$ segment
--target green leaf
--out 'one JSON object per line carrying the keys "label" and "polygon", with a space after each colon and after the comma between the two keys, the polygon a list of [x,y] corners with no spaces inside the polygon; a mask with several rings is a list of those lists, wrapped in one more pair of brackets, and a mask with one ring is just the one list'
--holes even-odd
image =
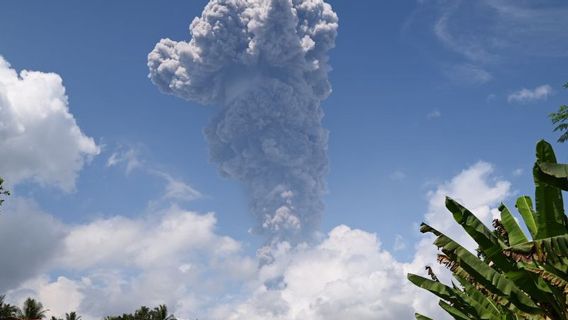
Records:
{"label": "green leaf", "polygon": [[474,214],[454,200],[447,196],[446,199],[445,204],[448,210],[452,213],[454,218],[478,244],[483,249],[487,256],[491,256],[496,253],[500,252],[502,247],[499,242],[498,239]]}
{"label": "green leaf", "polygon": [[488,260],[493,262],[501,269],[507,271],[511,270],[514,266],[501,254],[505,244],[497,238],[497,236],[482,223],[474,214],[454,200],[446,196],[446,206],[450,212],[452,212],[454,218],[477,243],[480,249]]}
{"label": "green leaf", "polygon": [[451,301],[456,299],[456,296],[451,288],[447,286],[440,282],[431,280],[418,275],[409,273],[407,275],[407,279],[414,284],[419,287],[429,291],[432,293],[445,300]]}
{"label": "green leaf", "polygon": [[523,196],[518,198],[515,205],[522,217],[533,239],[536,238],[537,231],[537,227],[535,219],[535,213],[533,209],[532,202],[531,198],[527,196]]}
{"label": "green leaf", "polygon": [[423,223],[421,226],[421,232],[430,232],[434,234],[438,237],[434,243],[437,246],[447,255],[455,255],[461,267],[476,279],[476,281],[482,285],[491,292],[499,296],[506,297],[519,309],[528,313],[539,313],[540,309],[530,297],[519,288],[510,280],[505,276],[486,264],[470,252],[453,240],[430,226]]}
{"label": "green leaf", "polygon": [[479,319],[485,319],[489,320],[497,318],[502,311],[497,308],[497,303],[489,298],[489,297],[481,293],[478,289],[473,286],[471,282],[460,276],[454,274],[454,276],[459,282],[463,288],[463,292],[458,292],[459,296],[474,309],[476,314]]}
{"label": "green leaf", "polygon": [[557,236],[566,233],[565,218],[561,190],[554,186],[546,183],[548,176],[542,173],[538,165],[541,163],[556,163],[556,158],[551,145],[542,139],[537,145],[536,150],[537,161],[533,169],[533,173],[535,185],[535,191],[536,213],[535,219],[537,227],[537,231],[535,239],[540,239]]}
{"label": "green leaf", "polygon": [[434,320],[430,318],[418,313],[415,313],[415,316],[416,320]]}
{"label": "green leaf", "polygon": [[447,303],[441,300],[440,299],[439,304],[439,305],[455,319],[458,320],[468,320],[475,319],[468,316],[459,310],[455,308]]}
{"label": "green leaf", "polygon": [[564,164],[550,163],[545,162],[541,163],[537,163],[537,166],[539,177],[542,181],[549,185],[554,186],[563,190],[568,191],[568,165]]}
{"label": "green leaf", "polygon": [[460,309],[465,313],[467,308],[470,312],[475,311],[471,303],[462,299],[465,298],[471,299],[464,296],[459,290],[449,287],[445,285],[440,282],[425,278],[418,275],[412,274],[407,275],[408,280],[417,286],[431,292],[439,297],[444,300],[451,302],[456,309]]}
{"label": "green leaf", "polygon": [[513,246],[506,249],[508,251],[515,254],[523,255],[528,258],[525,260],[532,260],[543,263],[568,267],[568,234],[565,235],[543,239],[534,240],[534,241]]}
{"label": "green leaf", "polygon": [[501,215],[501,222],[505,228],[508,234],[509,244],[511,245],[515,245],[529,241],[524,233],[511,213],[505,205],[501,204],[499,208]]}
{"label": "green leaf", "polygon": [[549,116],[553,124],[554,124],[565,121],[568,117],[568,106],[566,105],[562,105],[557,112],[556,112],[549,114]]}
{"label": "green leaf", "polygon": [[538,275],[548,282],[553,286],[559,288],[563,292],[568,293],[568,280],[564,277],[554,272],[549,270],[532,267],[526,267],[527,270],[532,272]]}

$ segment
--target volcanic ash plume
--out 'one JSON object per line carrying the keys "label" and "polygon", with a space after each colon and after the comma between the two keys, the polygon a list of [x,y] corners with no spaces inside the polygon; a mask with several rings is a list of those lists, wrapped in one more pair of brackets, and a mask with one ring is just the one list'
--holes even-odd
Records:
{"label": "volcanic ash plume", "polygon": [[267,234],[271,241],[299,241],[311,236],[320,219],[323,207],[321,198],[325,190],[324,178],[328,165],[326,152],[328,132],[321,125],[323,114],[320,104],[331,92],[328,76],[328,51],[334,47],[338,24],[338,19],[330,5],[320,0],[211,0],[199,18],[194,19],[190,27],[191,40],[187,42],[162,39],[147,57],[151,80],[164,92],[206,105],[213,105],[223,108],[204,131],[210,146],[210,155],[223,175],[241,181],[249,191],[251,212],[258,218],[257,232]]}

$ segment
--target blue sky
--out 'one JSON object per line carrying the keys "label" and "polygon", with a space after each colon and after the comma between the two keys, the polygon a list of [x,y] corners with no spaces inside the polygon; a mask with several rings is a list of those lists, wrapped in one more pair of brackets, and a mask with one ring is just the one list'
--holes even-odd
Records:
{"label": "blue sky", "polygon": [[[483,161],[492,167],[483,179],[490,187],[506,181],[511,186],[497,199],[512,202],[515,194],[532,194],[531,173],[535,142],[542,138],[552,142],[557,139],[547,115],[567,101],[568,93],[561,87],[567,81],[568,47],[565,16],[568,6],[561,1],[484,1],[474,4],[462,1],[329,1],[340,20],[336,47],[330,53],[332,95],[321,103],[325,114],[323,126],[329,130],[329,169],[321,231],[325,234],[340,224],[379,236],[383,248],[401,263],[413,261],[416,255],[414,245],[420,238],[416,227],[432,209],[432,194],[452,187],[452,179]],[[246,194],[239,182],[221,177],[210,160],[203,130],[217,110],[161,93],[148,78],[147,55],[161,38],[189,41],[188,26],[194,17],[200,16],[207,1],[175,1],[166,2],[108,1],[8,2],[0,12],[0,55],[15,68],[60,74],[69,100],[69,109],[81,131],[101,148],[76,171],[75,189],[68,193],[54,182],[37,183],[33,176],[11,184],[15,197],[35,202],[38,208],[65,226],[66,230],[117,216],[134,220],[174,205],[198,213],[214,212],[217,218],[213,233],[232,238],[243,246],[242,256],[252,260],[265,239],[247,232],[255,223],[249,213]],[[89,271],[55,265],[38,268],[52,282],[61,274],[69,278],[84,276]],[[174,180],[182,184],[185,196],[167,198],[165,187]],[[555,145],[559,159],[566,159],[565,145]],[[394,250],[397,237],[407,245]],[[131,171],[127,169],[128,160],[135,162]],[[108,165],[114,154],[117,165]],[[200,305],[194,310],[210,310]]]}

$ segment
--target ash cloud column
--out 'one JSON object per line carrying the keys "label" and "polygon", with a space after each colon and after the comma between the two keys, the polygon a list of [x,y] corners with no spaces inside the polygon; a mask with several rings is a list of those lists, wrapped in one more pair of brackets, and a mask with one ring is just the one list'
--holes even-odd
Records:
{"label": "ash cloud column", "polygon": [[251,211],[257,219],[256,232],[267,236],[270,242],[283,241],[297,242],[309,239],[317,227],[323,211],[322,196],[325,191],[324,177],[328,170],[327,149],[328,132],[321,125],[323,114],[320,104],[331,92],[328,76],[328,51],[334,47],[338,24],[338,19],[330,5],[321,0],[213,0],[208,3],[201,16],[190,24],[190,41],[177,41],[162,39],[148,56],[149,77],[163,92],[206,105],[211,105],[220,109],[204,131],[210,148],[211,160],[217,165],[222,175],[242,182],[248,191]]}

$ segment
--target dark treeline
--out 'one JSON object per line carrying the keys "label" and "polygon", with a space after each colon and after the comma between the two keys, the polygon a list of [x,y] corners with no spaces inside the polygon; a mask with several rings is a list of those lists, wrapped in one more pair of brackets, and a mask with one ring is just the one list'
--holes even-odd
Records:
{"label": "dark treeline", "polygon": [[[16,306],[5,302],[5,296],[1,295],[0,298],[0,320],[41,320],[46,318],[49,310],[45,308],[41,302],[31,298],[26,299],[21,307]],[[166,305],[160,305],[152,309],[144,305],[132,313],[127,313],[117,316],[108,316],[104,317],[104,320],[177,320],[174,315],[169,313]],[[81,316],[74,311],[72,312],[66,313],[64,318],[57,318],[52,316],[50,320],[81,320]]]}

